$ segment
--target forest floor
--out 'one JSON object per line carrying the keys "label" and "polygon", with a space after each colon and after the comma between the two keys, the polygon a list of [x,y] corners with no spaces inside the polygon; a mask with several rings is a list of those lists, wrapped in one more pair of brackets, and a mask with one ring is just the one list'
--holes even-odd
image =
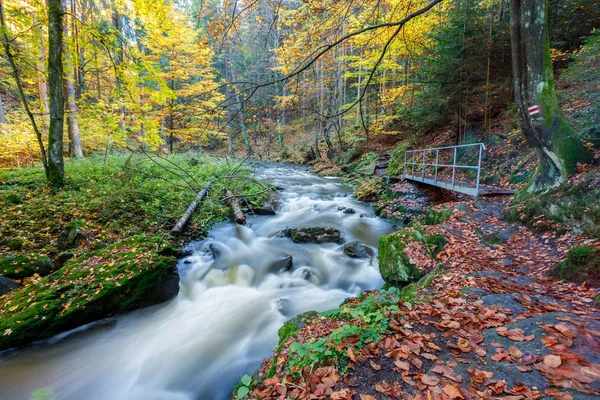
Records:
{"label": "forest floor", "polygon": [[422,225],[420,229],[429,234],[442,234],[446,240],[445,246],[433,260],[422,242],[412,242],[404,251],[425,277],[401,290],[393,288],[364,293],[333,311],[319,314],[307,314],[287,323],[280,331],[280,344],[272,358],[266,360],[254,380],[244,379],[237,389],[251,398],[280,399],[452,399],[504,398],[513,400],[546,398],[567,399],[591,399],[600,396],[600,318],[598,292],[587,284],[575,284],[551,278],[548,274],[566,255],[570,248],[583,245],[600,250],[600,239],[567,232],[557,237],[551,232],[537,233],[520,224],[503,221],[503,216],[510,205],[509,197],[488,201],[455,201],[436,206],[454,210],[448,220],[436,225]]}
{"label": "forest floor", "polygon": [[[176,260],[188,239],[204,237],[212,224],[228,217],[230,209],[224,200],[226,188],[237,194],[252,193],[245,198],[249,206],[261,206],[268,193],[259,182],[247,178],[251,172],[238,164],[203,156],[162,157],[139,154],[133,155],[89,158],[69,161],[65,166],[69,184],[59,189],[47,187],[41,168],[28,168],[0,173],[0,328],[0,351],[24,345],[108,316],[159,303],[175,296],[180,288]],[[195,213],[183,234],[172,235],[170,231],[208,179],[213,182],[208,195]],[[231,179],[224,176],[235,176],[240,179]]]}

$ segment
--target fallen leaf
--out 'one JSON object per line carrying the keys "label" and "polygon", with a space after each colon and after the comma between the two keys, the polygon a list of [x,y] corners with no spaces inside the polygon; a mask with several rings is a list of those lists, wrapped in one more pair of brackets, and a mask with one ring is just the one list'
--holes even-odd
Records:
{"label": "fallen leaf", "polygon": [[552,368],[556,368],[560,366],[562,362],[560,356],[554,355],[546,355],[543,360],[544,364]]}
{"label": "fallen leaf", "polygon": [[440,379],[434,376],[423,374],[421,377],[421,382],[425,384],[425,385],[432,386],[438,385],[440,381]]}

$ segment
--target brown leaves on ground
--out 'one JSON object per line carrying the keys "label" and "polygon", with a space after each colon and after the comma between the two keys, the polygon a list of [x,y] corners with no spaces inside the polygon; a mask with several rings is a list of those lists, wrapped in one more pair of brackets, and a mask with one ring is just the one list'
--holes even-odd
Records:
{"label": "brown leaves on ground", "polygon": [[[439,233],[446,237],[447,243],[434,263],[444,265],[444,272],[436,276],[427,288],[420,288],[418,296],[427,301],[397,302],[398,311],[389,316],[389,334],[378,341],[358,346],[359,337],[350,340],[340,350],[346,360],[327,359],[324,367],[303,369],[292,374],[285,368],[289,342],[278,355],[277,375],[264,381],[252,394],[253,398],[266,399],[281,398],[282,386],[286,386],[286,397],[293,399],[339,399],[370,400],[388,398],[412,400],[492,399],[527,400],[550,396],[559,400],[577,399],[577,393],[600,395],[599,391],[593,388],[600,380],[600,365],[592,362],[587,355],[600,353],[600,324],[592,301],[596,293],[585,285],[578,286],[549,278],[547,273],[580,238],[567,236],[557,239],[539,238],[521,226],[508,242],[497,246],[483,245],[476,231],[484,224],[502,229],[507,225],[499,219],[500,211],[476,220],[468,218],[475,210],[469,202],[470,211],[456,213],[443,225],[423,227],[429,233]],[[310,339],[317,340],[329,334],[341,322],[322,318],[309,321],[294,339],[303,343]],[[524,384],[532,374],[541,374],[547,381],[546,385],[534,388]],[[419,267],[431,268],[431,263],[422,263],[422,249],[415,246],[411,254]],[[484,303],[480,293],[504,297],[505,302]],[[549,314],[553,317],[532,325],[518,323],[534,317],[543,317]],[[548,350],[538,353],[525,350],[541,346]],[[347,362],[349,367],[346,373],[337,368]],[[265,374],[270,365],[267,361],[260,374]],[[517,303],[522,311],[511,311]],[[464,293],[466,288],[472,288],[475,293]],[[586,245],[600,246],[596,241]],[[500,364],[504,373],[497,373]]]}

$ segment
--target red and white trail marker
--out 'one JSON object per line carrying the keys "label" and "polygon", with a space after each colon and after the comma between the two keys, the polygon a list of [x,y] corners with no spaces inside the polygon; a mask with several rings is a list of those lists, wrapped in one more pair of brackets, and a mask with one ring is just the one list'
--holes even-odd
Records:
{"label": "red and white trail marker", "polygon": [[532,116],[539,115],[540,113],[540,107],[537,105],[535,105],[528,108],[529,115]]}

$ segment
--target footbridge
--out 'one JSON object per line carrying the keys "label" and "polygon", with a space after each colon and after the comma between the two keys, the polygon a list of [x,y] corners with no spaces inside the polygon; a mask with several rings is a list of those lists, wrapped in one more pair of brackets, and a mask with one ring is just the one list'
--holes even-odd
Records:
{"label": "footbridge", "polygon": [[486,148],[484,143],[475,143],[473,144],[410,150],[406,151],[404,159],[404,178],[408,180],[422,183],[473,196],[514,194],[514,191],[504,190],[497,188],[481,185],[482,167],[482,159]]}

